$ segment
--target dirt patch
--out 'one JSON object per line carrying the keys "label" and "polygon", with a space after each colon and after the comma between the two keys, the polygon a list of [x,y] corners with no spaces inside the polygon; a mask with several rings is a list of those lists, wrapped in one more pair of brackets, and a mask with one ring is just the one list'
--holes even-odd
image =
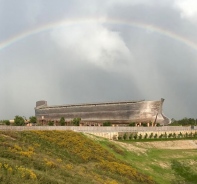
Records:
{"label": "dirt patch", "polygon": [[111,141],[113,142],[124,148],[126,148],[127,151],[131,151],[137,153],[138,155],[141,154],[145,154],[147,150],[148,149],[142,148],[141,148],[132,144],[124,143],[123,142]]}
{"label": "dirt patch", "polygon": [[195,140],[177,140],[173,141],[163,141],[147,142],[143,142],[133,143],[139,146],[143,148],[150,148],[167,149],[197,149],[197,141]]}
{"label": "dirt patch", "polygon": [[181,149],[197,149],[197,140],[175,140],[173,141],[164,141],[146,142],[138,142],[128,143],[116,142],[115,140],[115,143],[125,148],[129,151],[132,151],[140,153],[146,153],[147,149],[155,148],[158,149],[174,149],[172,150]]}
{"label": "dirt patch", "polygon": [[89,138],[96,141],[102,141],[106,139],[107,141],[108,139],[101,137],[88,133],[82,133],[85,135]]}
{"label": "dirt patch", "polygon": [[158,165],[162,168],[166,169],[171,167],[172,166],[168,163],[161,162],[157,162]]}
{"label": "dirt patch", "polygon": [[8,138],[12,140],[16,140],[17,139],[10,136],[3,134],[1,134],[3,137]]}

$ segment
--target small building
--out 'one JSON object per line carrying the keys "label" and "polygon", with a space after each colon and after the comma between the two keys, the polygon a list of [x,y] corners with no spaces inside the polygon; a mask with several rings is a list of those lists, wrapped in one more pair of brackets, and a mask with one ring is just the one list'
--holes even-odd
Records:
{"label": "small building", "polygon": [[65,117],[66,125],[72,125],[72,120],[75,118],[81,118],[80,126],[102,126],[104,122],[108,121],[114,126],[127,126],[133,122],[136,126],[140,126],[146,124],[146,126],[154,126],[158,123],[161,125],[166,125],[170,123],[170,119],[163,115],[162,110],[164,99],[156,101],[147,101],[143,100],[139,101],[132,101],[110,102],[101,103],[79,104],[64,105],[48,106],[46,101],[42,100],[36,102],[35,113],[38,123],[43,125],[47,125],[49,121],[53,121],[55,125],[57,125],[61,117]]}

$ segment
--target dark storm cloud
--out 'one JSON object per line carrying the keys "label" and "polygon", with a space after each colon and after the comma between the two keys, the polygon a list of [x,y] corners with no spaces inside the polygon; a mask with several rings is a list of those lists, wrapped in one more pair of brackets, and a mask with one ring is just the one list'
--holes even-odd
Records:
{"label": "dark storm cloud", "polygon": [[195,18],[182,17],[183,11],[176,3],[177,1],[132,0],[124,1],[117,0],[101,1],[92,0],[84,1],[74,0],[76,1],[22,1],[15,3],[15,1],[1,1],[0,14],[0,19],[2,23],[0,26],[0,39],[4,40],[19,33],[39,26],[45,24],[65,19],[75,20],[75,18],[95,19],[95,24],[76,24],[59,29],[55,29],[30,36],[18,42],[3,50],[0,50],[0,78],[1,82],[0,99],[1,104],[0,109],[0,119],[11,119],[17,114],[29,117],[34,114],[33,109],[37,100],[47,100],[49,104],[64,104],[96,102],[124,100],[139,100],[143,99],[152,100],[157,100],[162,97],[166,98],[164,105],[164,111],[167,116],[176,118],[189,117],[195,117],[195,109],[196,105],[195,97],[197,86],[195,83],[197,65],[196,62],[197,56],[196,51],[180,42],[176,40],[146,29],[117,24],[113,25],[108,22],[105,24],[99,24],[96,20],[100,17],[105,17],[110,20],[115,19],[135,21],[142,22],[146,25],[152,25],[171,31],[195,42],[197,25],[193,23]]}

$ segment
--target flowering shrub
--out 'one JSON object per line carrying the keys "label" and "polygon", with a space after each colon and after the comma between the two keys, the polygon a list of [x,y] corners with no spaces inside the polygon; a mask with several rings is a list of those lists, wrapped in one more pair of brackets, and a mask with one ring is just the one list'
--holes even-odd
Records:
{"label": "flowering shrub", "polygon": [[104,156],[107,160],[111,160],[111,161],[115,160],[115,157],[106,150],[104,149],[98,144],[78,133],[76,133],[72,131],[33,131],[33,133],[37,135],[38,139],[40,138],[41,139],[46,141],[51,144],[57,145],[61,148],[65,150],[69,155],[72,155],[78,158],[81,162],[96,161],[101,161]]}
{"label": "flowering shrub", "polygon": [[26,168],[22,166],[16,166],[14,167],[6,163],[0,163],[0,169],[1,173],[5,172],[7,176],[8,174],[12,175],[10,174],[15,175],[17,175],[22,178],[27,179],[36,180],[37,178],[36,174],[30,169]]}
{"label": "flowering shrub", "polygon": [[34,148],[31,146],[26,149],[23,148],[18,145],[15,144],[14,146],[9,148],[9,151],[14,153],[19,154],[23,156],[28,157],[30,158],[34,153]]}
{"label": "flowering shrub", "polygon": [[47,159],[44,159],[46,166],[50,167],[51,168],[56,168],[57,166],[54,162]]}
{"label": "flowering shrub", "polygon": [[[0,130],[0,183],[3,184],[11,183],[20,184],[20,183],[27,184],[34,184],[53,183],[62,184],[66,183],[95,184],[103,183],[108,184],[123,184],[130,183],[131,180],[137,183],[148,183],[149,179],[139,173],[129,165],[119,160],[111,153],[105,149],[97,142],[93,141],[82,134],[71,131],[40,131],[2,132]],[[111,151],[123,156],[125,155],[124,150],[110,143],[107,146]]]}
{"label": "flowering shrub", "polygon": [[23,167],[21,166],[17,167],[16,168],[21,175],[22,178],[31,179],[35,180],[36,178],[37,180],[37,177],[35,173],[31,170]]}
{"label": "flowering shrub", "polygon": [[107,161],[103,161],[97,165],[97,167],[101,167],[99,168],[104,169],[113,173],[117,174],[121,176],[125,176],[129,178],[130,179],[135,180],[149,184],[147,183],[150,183],[151,184],[155,182],[150,178],[147,178],[147,177],[141,174],[140,174],[134,169],[128,165],[124,164],[125,163],[111,162]]}

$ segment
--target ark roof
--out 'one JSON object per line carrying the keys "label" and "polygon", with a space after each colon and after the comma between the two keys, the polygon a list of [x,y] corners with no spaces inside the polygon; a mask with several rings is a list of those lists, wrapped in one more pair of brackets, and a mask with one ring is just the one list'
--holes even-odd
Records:
{"label": "ark roof", "polygon": [[70,107],[80,107],[85,106],[83,107],[87,106],[85,107],[89,106],[106,105],[112,105],[125,104],[138,103],[146,100],[139,100],[137,101],[125,101],[111,102],[95,103],[87,103],[89,104],[85,103],[79,104],[75,104],[59,105],[55,105],[49,106],[43,105],[36,107],[36,109],[49,108],[55,108]]}

